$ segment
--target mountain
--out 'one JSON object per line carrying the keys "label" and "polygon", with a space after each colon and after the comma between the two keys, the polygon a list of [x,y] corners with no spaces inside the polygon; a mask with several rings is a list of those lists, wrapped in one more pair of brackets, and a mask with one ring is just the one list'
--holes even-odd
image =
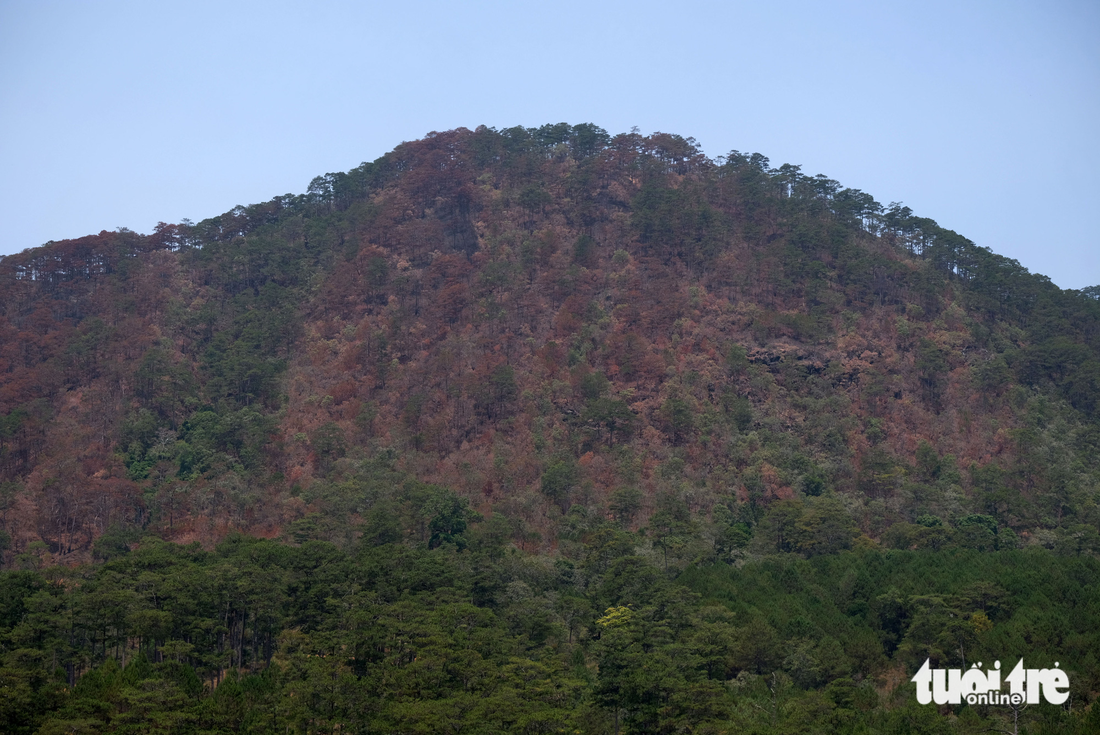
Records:
{"label": "mountain", "polygon": [[361,512],[371,491],[354,483],[356,462],[388,452],[416,480],[450,487],[484,513],[497,507],[550,544],[573,503],[643,525],[660,497],[673,495],[703,517],[723,502],[751,527],[777,499],[839,496],[863,535],[877,542],[927,516],[949,524],[969,514],[986,516],[1019,542],[1059,543],[1095,524],[1100,383],[1100,305],[1094,297],[1067,292],[895,203],[886,209],[868,195],[753,154],[707,160],[692,140],[666,134],[609,136],[594,125],[562,126],[434,133],[345,174],[318,176],[305,195],[281,197],[196,224],[160,225],[150,237],[122,231],[44,246],[1,260],[3,352],[0,385],[4,526],[17,552],[41,538],[59,558],[84,554],[111,525],[152,529],[170,539],[217,539],[230,527],[271,536],[313,518],[341,524]]}
{"label": "mountain", "polygon": [[[583,596],[589,582],[611,572],[596,559],[643,559],[659,576],[634,591],[585,598],[576,628],[555,612],[568,638],[630,628],[630,593],[648,599],[677,579],[713,605],[727,584],[723,564],[750,576],[777,557],[808,585],[810,566],[839,585],[848,571],[879,557],[907,580],[928,557],[957,572],[962,560],[991,559],[1001,601],[1016,558],[1053,570],[1073,559],[1094,593],[1100,541],[1100,307],[1095,288],[1070,292],[904,207],[751,153],[708,159],[692,139],[664,133],[610,135],[594,125],[458,130],[430,134],[348,172],[316,177],[305,194],[283,196],[197,223],[160,224],[150,236],[121,229],[0,258],[0,539],[6,568],[61,571],[82,564],[89,581],[144,554],[183,555],[200,567],[254,548],[328,549],[333,558],[383,548],[487,556],[489,568],[526,553],[533,564],[577,565],[578,578],[553,594]],[[728,624],[740,659],[720,665],[715,681],[745,673],[766,700],[768,672],[783,670],[803,689],[821,691],[841,677],[789,663],[797,651],[818,661],[824,633],[801,635],[767,617],[779,590],[731,624],[709,607],[694,629]],[[861,614],[867,622],[868,678],[935,648],[945,662],[955,649],[910,628],[930,607],[918,585],[900,593],[871,565]],[[274,616],[265,630],[246,604],[209,656],[172,654],[211,682],[295,649]],[[167,660],[158,645],[199,639],[146,619],[114,626],[122,650],[139,628],[155,666]],[[477,606],[517,609],[469,568],[455,585]],[[972,589],[953,588],[942,609],[1009,620]],[[105,636],[67,664],[69,685],[110,656]],[[655,724],[596,686],[603,713],[641,730]],[[526,599],[538,585],[518,571],[490,584]],[[753,631],[785,641],[785,653],[746,654]],[[1083,698],[1097,687],[1097,667],[1077,657]],[[26,581],[11,611],[45,588]],[[511,629],[542,646],[550,633]],[[885,612],[890,594],[901,594],[897,619]]]}

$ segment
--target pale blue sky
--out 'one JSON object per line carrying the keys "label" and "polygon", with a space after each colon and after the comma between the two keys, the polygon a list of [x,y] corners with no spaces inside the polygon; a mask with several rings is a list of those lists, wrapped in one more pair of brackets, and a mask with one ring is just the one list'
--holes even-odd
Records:
{"label": "pale blue sky", "polygon": [[1071,289],[1100,284],[1100,236],[1094,223],[1100,204],[1100,3],[1089,1],[905,2],[412,2],[401,8],[374,2],[0,2],[0,254],[122,226],[148,233],[158,221],[198,220],[281,194],[304,192],[314,175],[349,169],[434,129],[592,122],[615,134],[637,127],[695,137],[712,158],[734,149],[764,153],[776,166],[789,162],[868,192],[884,204],[895,200]]}

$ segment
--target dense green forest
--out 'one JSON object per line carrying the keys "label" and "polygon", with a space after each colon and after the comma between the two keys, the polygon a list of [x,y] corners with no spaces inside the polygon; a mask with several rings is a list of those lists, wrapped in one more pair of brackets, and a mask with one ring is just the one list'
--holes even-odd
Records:
{"label": "dense green forest", "polygon": [[[753,153],[707,159],[690,137],[607,133],[592,124],[436,132],[349,172],[316,177],[306,192],[141,234],[122,229],[0,258],[0,680],[2,732],[762,732],[1093,732],[1100,728],[1100,626],[1100,302],[1096,288],[1070,292],[908,209]],[[909,679],[924,661],[950,668],[1019,659],[1068,672],[1072,695],[1063,706],[918,706]]]}
{"label": "dense green forest", "polygon": [[[1095,733],[1100,709],[1084,707],[1090,693],[1100,687],[1099,559],[1062,557],[1042,548],[982,551],[951,545],[938,551],[861,549],[805,558],[795,553],[769,555],[736,565],[711,560],[670,575],[644,539],[603,518],[592,518],[574,505],[558,555],[528,554],[515,549],[502,516],[481,522],[457,496],[438,487],[398,487],[349,548],[318,540],[289,544],[232,534],[211,551],[147,537],[131,552],[119,537],[105,536],[97,548],[104,563],[84,568],[11,571],[0,577],[0,633],[8,646],[0,676],[5,695],[0,707],[5,732],[227,732],[547,733],[551,732],[926,733],[983,732],[1008,720],[997,707],[962,707],[950,718],[916,703],[905,681],[927,656],[936,663],[1025,659],[1046,664],[1057,659],[1072,681],[1071,707],[1035,706],[1025,719],[1032,733]],[[404,538],[399,528],[420,526],[420,535]]]}

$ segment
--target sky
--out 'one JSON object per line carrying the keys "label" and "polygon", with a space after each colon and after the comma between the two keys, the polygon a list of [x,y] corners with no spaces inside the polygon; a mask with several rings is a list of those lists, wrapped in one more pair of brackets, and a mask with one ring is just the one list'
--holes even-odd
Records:
{"label": "sky", "polygon": [[1094,0],[862,2],[783,1],[757,2],[495,2],[309,2],[69,2],[0,0],[0,255],[122,226],[147,234],[159,222],[197,221],[281,194],[305,192],[312,177],[376,159],[402,142],[447,129],[592,122],[614,134],[632,129],[694,137],[711,158],[735,150],[763,153],[775,167],[787,162],[869,193],[884,205],[896,201],[1070,289],[1100,284],[1100,231],[1093,223],[1100,208],[1100,4]]}

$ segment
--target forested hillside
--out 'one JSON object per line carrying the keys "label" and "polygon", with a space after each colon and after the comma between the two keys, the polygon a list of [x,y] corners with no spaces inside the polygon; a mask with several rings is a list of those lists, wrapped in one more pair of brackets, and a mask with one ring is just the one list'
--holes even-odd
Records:
{"label": "forested hillside", "polygon": [[1070,292],[914,212],[753,153],[706,158],[692,139],[565,125],[434,133],[348,172],[317,177],[304,195],[287,195],[198,223],[160,224],[150,236],[121,229],[0,258],[0,563],[0,684],[15,693],[0,704],[3,732],[574,732],[975,732],[1007,722],[999,708],[916,706],[908,679],[926,657],[942,667],[1023,656],[1071,673],[1071,707],[1033,706],[1021,721],[1034,732],[1088,732],[1096,724],[1100,641],[1100,302],[1097,289]]}

